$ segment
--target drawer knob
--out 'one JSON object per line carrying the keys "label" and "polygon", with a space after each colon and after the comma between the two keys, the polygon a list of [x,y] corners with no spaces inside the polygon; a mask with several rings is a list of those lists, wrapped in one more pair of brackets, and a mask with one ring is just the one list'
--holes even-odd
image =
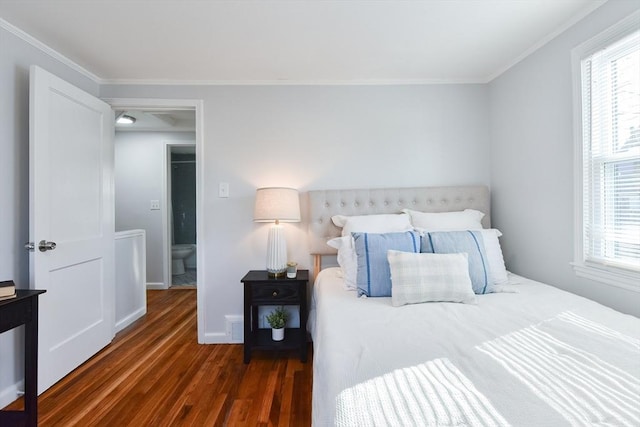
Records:
{"label": "drawer knob", "polygon": [[278,293],[277,291],[273,291],[272,296],[275,297],[279,294]]}

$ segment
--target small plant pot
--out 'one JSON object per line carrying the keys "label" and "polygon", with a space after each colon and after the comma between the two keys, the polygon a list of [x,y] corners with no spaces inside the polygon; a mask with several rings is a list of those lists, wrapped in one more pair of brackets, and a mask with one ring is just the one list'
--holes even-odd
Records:
{"label": "small plant pot", "polygon": [[281,341],[284,339],[284,335],[285,329],[283,328],[278,329],[272,328],[272,337],[273,341]]}

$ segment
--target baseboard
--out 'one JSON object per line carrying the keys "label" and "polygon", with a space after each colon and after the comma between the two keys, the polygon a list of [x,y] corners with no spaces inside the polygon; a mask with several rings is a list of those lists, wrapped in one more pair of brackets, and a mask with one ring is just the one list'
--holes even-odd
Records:
{"label": "baseboard", "polygon": [[0,391],[0,408],[3,408],[16,400],[19,396],[18,392],[24,392],[24,380],[17,383],[12,385],[11,385]]}
{"label": "baseboard", "polygon": [[216,333],[204,333],[204,341],[199,344],[227,344],[236,343],[231,340],[231,336],[225,333],[220,332]]}
{"label": "baseboard", "polygon": [[115,328],[116,333],[120,331],[128,326],[138,319],[146,314],[146,306],[143,306],[116,323]]}
{"label": "baseboard", "polygon": [[168,286],[161,282],[147,282],[146,287],[147,289],[152,290],[164,290],[168,289]]}

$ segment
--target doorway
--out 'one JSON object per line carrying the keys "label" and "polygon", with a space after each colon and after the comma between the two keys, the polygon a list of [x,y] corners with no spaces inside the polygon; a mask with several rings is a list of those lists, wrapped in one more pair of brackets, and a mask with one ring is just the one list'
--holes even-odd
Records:
{"label": "doorway", "polygon": [[166,174],[167,180],[166,209],[168,213],[168,231],[171,255],[168,264],[170,268],[170,278],[169,287],[176,289],[193,289],[197,286],[196,201],[196,167],[195,144],[177,144],[167,143],[166,160],[168,167]]}
{"label": "doorway", "polygon": [[[193,265],[197,266],[194,272],[196,279],[194,284],[204,284],[205,270],[204,261],[205,245],[203,236],[203,196],[202,187],[204,172],[203,162],[199,161],[203,152],[202,125],[203,104],[200,100],[134,99],[108,99],[117,117],[121,115],[133,116],[137,125],[146,124],[138,127],[138,131],[133,130],[128,132],[128,141],[140,140],[142,133],[156,132],[146,118],[139,119],[135,114],[151,115],[153,120],[163,122],[165,128],[174,127],[173,137],[166,134],[160,137],[160,150],[155,152],[159,157],[157,161],[147,156],[128,156],[129,160],[138,158],[136,171],[148,168],[155,168],[159,165],[162,170],[161,185],[157,192],[131,198],[131,202],[138,205],[146,215],[151,217],[162,231],[160,240],[156,244],[147,240],[147,250],[154,249],[158,250],[162,273],[147,277],[147,289],[168,289],[172,283],[172,234],[170,227],[172,213],[170,207],[168,192],[170,179],[169,168],[171,162],[167,155],[170,145],[190,146],[194,156],[195,182],[195,245]],[[205,343],[204,324],[204,308],[205,287],[197,286],[198,343]],[[191,116],[192,124],[190,128],[186,127],[184,120],[186,116]],[[141,144],[133,144],[127,148],[135,151]],[[116,175],[118,172],[118,157],[116,157]],[[149,262],[146,268],[149,272]],[[131,182],[137,177],[133,176]]]}

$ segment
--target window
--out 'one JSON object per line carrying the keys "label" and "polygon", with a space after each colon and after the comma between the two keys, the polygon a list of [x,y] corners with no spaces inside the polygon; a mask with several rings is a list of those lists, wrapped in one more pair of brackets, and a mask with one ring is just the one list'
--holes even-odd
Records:
{"label": "window", "polygon": [[574,50],[574,72],[579,79],[579,124],[577,128],[576,167],[578,172],[576,182],[576,218],[579,225],[576,230],[576,259],[574,265],[577,275],[640,291],[640,31],[637,24],[640,14],[635,14],[631,18]]}

